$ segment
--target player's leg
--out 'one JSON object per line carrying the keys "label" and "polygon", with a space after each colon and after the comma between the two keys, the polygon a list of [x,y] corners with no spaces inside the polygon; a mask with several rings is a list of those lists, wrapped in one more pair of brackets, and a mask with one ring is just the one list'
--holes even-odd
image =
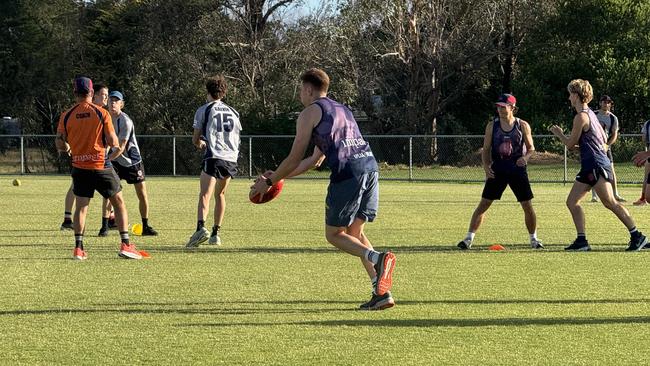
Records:
{"label": "player's leg", "polygon": [[591,250],[586,237],[585,228],[585,220],[584,211],[580,203],[580,202],[584,197],[593,187],[589,184],[582,182],[576,180],[573,185],[569,194],[566,200],[566,205],[570,212],[571,213],[577,234],[576,240],[569,246],[564,249],[568,251],[586,251]]}
{"label": "player's leg", "polygon": [[223,179],[216,179],[214,194],[215,200],[214,217],[214,221],[211,236],[210,234],[209,244],[221,245],[221,239],[219,236],[219,231],[223,222],[225,212],[226,204],[225,194],[231,178],[229,176]]}
{"label": "player's leg", "polygon": [[74,204],[75,200],[75,196],[73,190],[73,185],[72,182],[66,194],[64,205],[64,219],[61,225],[60,230],[64,230],[68,229],[73,230],[72,211]]}
{"label": "player's leg", "polygon": [[647,199],[650,198],[650,184],[648,184],[648,180],[650,179],[650,162],[646,161],[644,165],[644,169],[643,190],[641,196],[641,197],[638,201],[633,204],[638,205],[644,205],[647,203]]}
{"label": "player's leg", "polygon": [[475,235],[484,220],[485,214],[494,200],[499,200],[501,197],[507,186],[508,182],[504,174],[495,172],[495,178],[487,178],[482,193],[481,199],[478,205],[475,209],[471,217],[467,233],[464,239],[457,244],[457,247],[462,250],[466,250],[471,248]]}
{"label": "player's leg", "polygon": [[94,196],[95,184],[93,175],[93,171],[84,169],[72,168],[73,188],[73,192],[75,196],[75,207],[73,220],[73,224],[75,240],[75,246],[72,259],[83,260],[87,258],[83,243],[84,238],[86,217],[90,200]]}
{"label": "player's leg", "polygon": [[629,247],[625,250],[633,251],[641,250],[647,243],[647,239],[641,232],[637,230],[634,220],[630,215],[627,209],[616,200],[613,194],[613,190],[611,184],[604,176],[600,176],[595,186],[594,187],[604,206],[615,214],[620,221],[626,226],[630,234],[630,240]]}
{"label": "player's leg", "polygon": [[529,241],[532,249],[544,249],[543,243],[537,238],[537,220],[535,211],[532,204],[532,200],[534,197],[528,176],[526,168],[516,167],[509,175],[509,184],[524,212],[525,225],[526,225],[529,235]]}
{"label": "player's leg", "polygon": [[204,171],[202,171],[200,177],[200,191],[197,208],[197,225],[196,230],[186,245],[187,248],[195,248],[208,239],[210,233],[205,227],[205,222],[209,209],[210,200],[213,194],[217,179],[211,175],[208,174]]}
{"label": "player's leg", "polygon": [[110,226],[109,224],[112,207],[111,203],[108,199],[104,198],[102,201],[101,209],[102,213],[102,221],[100,230],[97,236],[103,237],[108,236],[108,233]]}
{"label": "player's leg", "polygon": [[[614,167],[613,158],[610,158],[611,163],[611,167],[612,179],[611,181],[613,193],[615,200],[619,202],[626,202],[626,200],[621,196],[619,191],[618,190],[617,178],[616,173]],[[609,156],[611,157],[611,152],[609,152]]]}
{"label": "player's leg", "polygon": [[145,180],[134,184],[135,191],[139,201],[139,210],[142,222],[142,229],[143,227],[142,236],[154,236],[158,235],[157,231],[150,226],[148,221],[149,213],[149,206],[148,195]]}

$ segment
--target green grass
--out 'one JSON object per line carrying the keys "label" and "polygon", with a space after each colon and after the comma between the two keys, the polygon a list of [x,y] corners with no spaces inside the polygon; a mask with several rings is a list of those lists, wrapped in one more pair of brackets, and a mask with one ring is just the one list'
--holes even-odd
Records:
{"label": "green grass", "polygon": [[[334,250],[323,238],[323,218],[326,181],[289,180],[280,198],[262,206],[247,202],[248,180],[236,180],[230,188],[221,248],[204,247],[189,253],[182,247],[194,230],[198,180],[194,178],[150,178],[148,182],[152,211],[151,222],[161,234],[158,238],[134,238],[138,245],[152,254],[151,260],[131,261],[117,259],[117,233],[105,238],[94,237],[99,228],[99,200],[92,200],[86,240],[89,258],[86,262],[71,261],[73,233],[58,231],[69,178],[22,176],[22,187],[11,187],[12,176],[0,177],[0,330],[0,358],[3,364],[302,364],[383,365],[492,364],[544,364],[571,365],[648,364],[647,336],[650,332],[649,283],[645,275],[650,253],[624,253],[628,232],[601,204],[585,203],[589,239],[595,251],[588,253],[566,253],[561,250],[575,235],[564,201],[570,186],[534,184],[540,237],[549,250],[535,253],[528,248],[522,212],[509,190],[490,210],[475,242],[476,251],[460,252],[454,249],[480,196],[481,184],[381,183],[380,215],[375,223],[367,225],[367,234],[376,247],[393,249],[398,259],[393,292],[398,306],[382,312],[362,312],[354,310],[369,297],[369,283],[358,259]],[[650,231],[650,209],[627,205],[642,230]],[[137,200],[131,186],[124,187],[132,223],[137,217]],[[637,198],[640,188],[624,185],[622,192],[629,199]],[[488,244],[503,243],[506,252],[488,252]]]}

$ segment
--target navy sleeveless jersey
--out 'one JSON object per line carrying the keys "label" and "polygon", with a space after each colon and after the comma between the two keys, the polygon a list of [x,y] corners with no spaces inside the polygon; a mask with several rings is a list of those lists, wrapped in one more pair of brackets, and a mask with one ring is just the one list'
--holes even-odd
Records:
{"label": "navy sleeveless jersey", "polygon": [[513,127],[510,131],[504,131],[501,127],[499,116],[493,120],[492,143],[491,153],[493,164],[493,168],[498,168],[506,169],[516,167],[516,161],[521,157],[526,154],[526,147],[524,143],[520,119],[516,117]]}
{"label": "navy sleeveless jersey", "polygon": [[605,146],[607,141],[605,133],[595,113],[590,109],[585,109],[580,113],[587,113],[589,120],[589,131],[582,131],[579,141],[581,164],[582,168],[586,168],[591,169],[600,166],[610,166],[610,161],[607,155]]}
{"label": "navy sleeveless jersey", "polygon": [[326,157],[328,165],[331,171],[330,180],[336,182],[363,175],[365,173],[378,171],[378,166],[368,143],[364,139],[349,108],[331,99],[324,97],[313,102],[320,107],[322,112],[321,119],[312,132],[312,141]]}

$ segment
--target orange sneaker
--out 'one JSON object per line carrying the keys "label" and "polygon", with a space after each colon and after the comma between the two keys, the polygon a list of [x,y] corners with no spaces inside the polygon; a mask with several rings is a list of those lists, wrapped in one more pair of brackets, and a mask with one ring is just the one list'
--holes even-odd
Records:
{"label": "orange sneaker", "polygon": [[138,251],[135,246],[135,244],[129,244],[121,243],[120,250],[118,254],[119,257],[127,259],[142,259],[142,256]]}
{"label": "orange sneaker", "polygon": [[80,248],[75,248],[73,252],[73,259],[76,260],[85,260],[87,259],[87,255],[85,251]]}
{"label": "orange sneaker", "polygon": [[391,290],[392,284],[392,277],[393,271],[395,267],[396,259],[395,255],[392,252],[388,251],[380,253],[378,263],[374,265],[375,271],[376,269],[377,280],[375,292],[377,295],[381,296]]}

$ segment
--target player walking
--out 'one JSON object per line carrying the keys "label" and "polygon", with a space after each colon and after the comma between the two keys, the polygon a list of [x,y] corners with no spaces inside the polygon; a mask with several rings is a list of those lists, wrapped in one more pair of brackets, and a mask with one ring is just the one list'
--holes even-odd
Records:
{"label": "player walking", "polygon": [[[328,242],[345,252],[360,258],[372,282],[373,290],[371,300],[361,305],[361,309],[370,310],[380,310],[394,306],[394,301],[391,295],[392,276],[395,265],[395,255],[391,252],[376,252],[364,232],[364,224],[375,219],[378,206],[378,167],[369,145],[363,137],[351,112],[347,107],[327,97],[330,80],[327,74],[322,70],[314,68],[306,71],[301,78],[300,99],[305,108],[299,116],[296,125],[296,134],[291,151],[274,172],[268,172],[258,178],[252,188],[252,195],[265,194],[273,184],[284,178],[298,175],[321,164],[326,157],[331,173],[326,202],[326,227],[325,234]],[[302,160],[311,140],[316,145],[311,156]]]}
{"label": "player walking", "polygon": [[584,212],[579,201],[593,188],[605,207],[614,213],[630,232],[630,239],[627,251],[639,251],[648,243],[647,238],[637,229],[633,219],[625,207],[616,200],[613,194],[611,181],[613,177],[611,170],[611,163],[606,152],[606,135],[594,112],[588,108],[588,103],[593,99],[593,88],[587,80],[575,79],[570,82],[567,87],[570,102],[577,113],[573,120],[572,130],[569,136],[565,136],[561,127],[554,125],[549,130],[568,147],[573,149],[577,144],[580,150],[581,168],[566,201],[567,206],[571,213],[577,232],[577,237],[575,241],[564,249],[570,251],[587,251],[591,250],[586,237]]}
{"label": "player walking", "polygon": [[529,233],[531,248],[536,249],[545,249],[542,243],[537,237],[536,227],[537,229],[536,215],[532,205],[533,194],[529,181],[527,171],[527,163],[535,150],[533,143],[530,125],[525,121],[515,117],[516,107],[516,98],[510,94],[502,94],[496,103],[498,116],[486,126],[484,141],[481,157],[486,176],[486,180],[481,199],[471,218],[467,235],[464,239],[457,244],[458,248],[465,250],[470,249],[476,232],[482,223],[486,212],[493,202],[500,199],[507,186],[511,188],[524,212],[525,223]]}
{"label": "player walking", "polygon": [[[206,83],[207,97],[208,102],[202,106],[196,111],[193,124],[193,143],[198,149],[205,150],[200,179],[200,193],[198,202],[196,231],[185,246],[189,248],[195,248],[207,240],[209,244],[221,245],[221,239],[219,235],[226,207],[225,193],[231,179],[237,172],[237,159],[239,154],[240,136],[242,128],[237,111],[222,101],[227,92],[227,84],[223,76],[208,78]],[[211,234],[205,227],[205,221],[209,210],[208,207],[213,193],[215,197],[214,222]]]}

